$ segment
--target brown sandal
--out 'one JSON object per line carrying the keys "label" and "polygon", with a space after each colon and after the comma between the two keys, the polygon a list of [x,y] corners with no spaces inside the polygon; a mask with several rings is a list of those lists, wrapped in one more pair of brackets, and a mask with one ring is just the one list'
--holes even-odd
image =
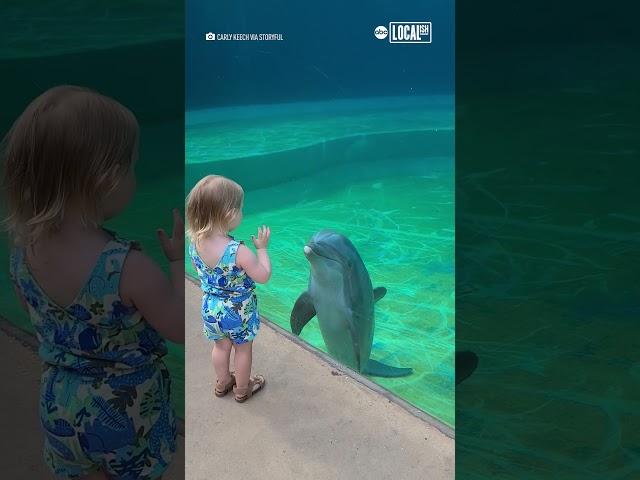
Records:
{"label": "brown sandal", "polygon": [[248,386],[245,388],[239,388],[236,386],[233,387],[234,395],[235,400],[240,403],[244,402],[264,387],[266,382],[264,376],[260,375],[255,376],[250,378]]}
{"label": "brown sandal", "polygon": [[231,378],[227,384],[221,385],[219,381],[217,381],[215,386],[214,393],[217,397],[223,397],[232,390],[235,386],[235,376],[233,372],[230,373]]}

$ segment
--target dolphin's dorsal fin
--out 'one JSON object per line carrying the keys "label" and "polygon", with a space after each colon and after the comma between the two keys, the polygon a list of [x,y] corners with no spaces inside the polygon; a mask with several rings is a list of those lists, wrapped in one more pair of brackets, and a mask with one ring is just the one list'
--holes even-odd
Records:
{"label": "dolphin's dorsal fin", "polygon": [[295,304],[292,311],[290,320],[291,330],[295,335],[299,335],[304,327],[316,314],[316,310],[311,297],[307,291],[306,291],[300,295]]}
{"label": "dolphin's dorsal fin", "polygon": [[373,290],[374,302],[376,302],[385,296],[388,290],[384,287],[378,287]]}

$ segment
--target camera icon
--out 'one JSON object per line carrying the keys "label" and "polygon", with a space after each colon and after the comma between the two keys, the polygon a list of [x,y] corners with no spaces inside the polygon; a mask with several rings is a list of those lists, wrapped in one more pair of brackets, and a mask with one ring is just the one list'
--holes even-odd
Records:
{"label": "camera icon", "polygon": [[214,41],[215,39],[215,34],[211,32],[209,32],[205,34],[205,40],[208,41]]}

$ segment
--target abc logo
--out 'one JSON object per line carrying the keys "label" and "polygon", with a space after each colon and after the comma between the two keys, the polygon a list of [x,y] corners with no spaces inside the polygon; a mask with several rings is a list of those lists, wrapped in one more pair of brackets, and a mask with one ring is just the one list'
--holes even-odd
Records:
{"label": "abc logo", "polygon": [[205,40],[208,41],[213,41],[215,40],[215,36],[214,33],[210,32],[209,32],[205,34]]}
{"label": "abc logo", "polygon": [[388,35],[388,29],[384,26],[377,26],[374,31],[374,34],[376,38],[381,39],[385,39]]}

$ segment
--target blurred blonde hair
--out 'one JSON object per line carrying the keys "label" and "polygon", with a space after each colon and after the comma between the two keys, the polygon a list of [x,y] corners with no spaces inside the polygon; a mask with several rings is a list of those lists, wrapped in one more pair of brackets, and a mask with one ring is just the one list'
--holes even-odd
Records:
{"label": "blurred blonde hair", "polygon": [[2,157],[4,165],[3,186],[7,208],[5,225],[17,243],[31,244],[41,237],[57,230],[70,204],[79,205],[82,222],[95,226],[101,219],[101,205],[106,195],[113,191],[131,168],[138,146],[139,126],[132,112],[114,100],[85,88],[74,86],[58,86],[48,90],[32,101],[18,118],[2,142]]}
{"label": "blurred blonde hair", "polygon": [[241,186],[232,180],[222,176],[214,175],[208,175],[200,180],[193,188],[187,197],[186,214],[188,226],[187,233],[193,242],[197,242],[207,235],[218,230],[227,231],[235,212],[243,207],[244,192]]}

